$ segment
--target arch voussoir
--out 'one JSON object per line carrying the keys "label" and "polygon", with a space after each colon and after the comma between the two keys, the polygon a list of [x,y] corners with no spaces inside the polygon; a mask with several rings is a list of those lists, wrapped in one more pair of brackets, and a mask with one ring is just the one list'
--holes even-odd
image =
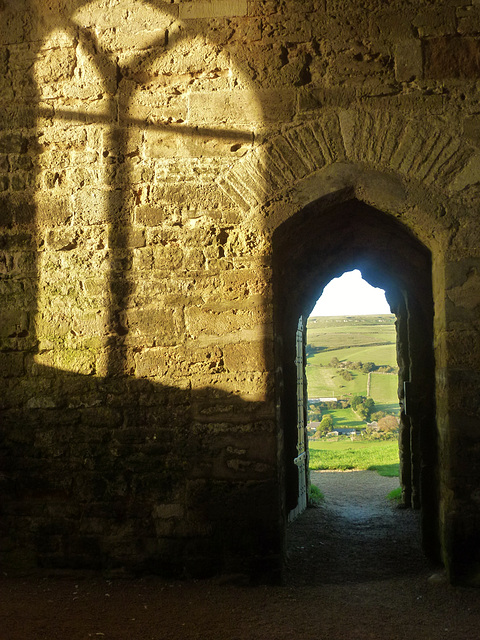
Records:
{"label": "arch voussoir", "polygon": [[308,169],[308,173],[312,173],[331,161],[330,153],[325,151],[320,145],[314,133],[313,129],[309,126],[301,126],[288,130],[285,135],[291,146],[297,148],[302,155],[303,160]]}
{"label": "arch voussoir", "polygon": [[414,119],[379,111],[344,111],[333,113],[295,125],[256,148],[235,163],[220,185],[231,198],[245,210],[258,207],[281,193],[290,191],[297,182],[327,166],[339,162],[365,165],[377,170],[392,172],[406,179],[445,191],[454,192],[475,181],[480,181],[480,176],[470,166],[475,155],[475,149],[460,139],[434,126],[425,127],[425,123]]}
{"label": "arch voussoir", "polygon": [[341,128],[341,125],[338,114],[334,113],[317,120],[312,120],[309,124],[304,126],[310,126],[313,132],[319,146],[328,164],[335,162],[341,162],[347,160],[347,155],[344,138]]}
{"label": "arch voussoir", "polygon": [[309,173],[309,169],[308,165],[301,156],[301,151],[297,145],[292,145],[287,136],[282,135],[274,138],[269,152],[270,156],[274,157],[276,165],[281,173],[286,177],[295,181],[304,177]]}

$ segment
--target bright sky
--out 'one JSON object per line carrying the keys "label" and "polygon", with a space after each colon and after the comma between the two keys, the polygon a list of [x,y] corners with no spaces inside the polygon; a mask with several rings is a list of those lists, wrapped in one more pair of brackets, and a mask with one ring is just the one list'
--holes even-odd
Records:
{"label": "bright sky", "polygon": [[384,290],[373,287],[364,280],[359,269],[344,273],[341,277],[333,279],[325,288],[322,295],[312,311],[311,316],[369,315],[390,314],[391,310],[386,300]]}

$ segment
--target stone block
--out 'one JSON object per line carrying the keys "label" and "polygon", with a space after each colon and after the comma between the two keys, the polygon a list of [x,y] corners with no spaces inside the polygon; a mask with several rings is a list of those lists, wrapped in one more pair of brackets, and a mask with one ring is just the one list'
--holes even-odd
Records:
{"label": "stone block", "polygon": [[16,192],[25,191],[30,184],[30,182],[27,175],[22,173],[16,173],[11,176],[10,180],[10,184],[12,191]]}
{"label": "stone block", "polygon": [[[188,98],[187,93],[191,79],[191,74],[174,74],[169,70],[168,75],[144,72],[133,76],[134,81],[122,81],[121,88],[125,90],[125,95],[119,99],[126,116],[133,123],[137,124],[140,130],[149,131],[162,131],[166,129],[178,127],[188,119]],[[130,151],[136,150],[130,135],[127,142]],[[172,86],[180,95],[171,96]]]}
{"label": "stone block", "polygon": [[8,62],[9,54],[8,50],[6,46],[1,46],[0,49],[0,74],[3,76],[7,74],[8,70]]}
{"label": "stone block", "polygon": [[145,206],[138,206],[135,210],[135,221],[137,225],[152,226],[157,226],[161,224],[164,218],[164,213],[161,207]]}
{"label": "stone block", "polygon": [[13,269],[16,273],[20,273],[26,276],[31,276],[35,277],[37,274],[37,260],[38,256],[37,252],[31,251],[19,252],[15,257],[15,260],[13,265]]}
{"label": "stone block", "polygon": [[461,434],[464,430],[463,420],[467,421],[472,418],[476,420],[476,427],[472,433],[478,442],[478,422],[480,419],[480,396],[475,392],[480,382],[480,375],[477,368],[471,369],[464,367],[463,368],[451,369],[447,374],[448,396],[448,405],[453,414],[458,416],[456,428],[457,434]]}
{"label": "stone block", "polygon": [[30,398],[25,405],[27,409],[56,409],[56,403],[54,398],[50,396],[42,395],[37,395]]}
{"label": "stone block", "polygon": [[0,228],[5,229],[11,228],[14,220],[14,215],[13,208],[8,197],[0,197]]}
{"label": "stone block", "polygon": [[384,211],[400,210],[405,204],[407,195],[404,185],[397,176],[392,176],[379,172],[372,171],[364,173],[357,187],[357,192],[363,201],[375,203],[375,206]]}
{"label": "stone block", "polygon": [[153,517],[157,519],[183,518],[184,514],[184,505],[177,503],[172,503],[168,504],[162,504],[156,505],[153,509]]}
{"label": "stone block", "polygon": [[[119,252],[134,248],[144,248],[146,243],[144,229],[133,227],[127,229],[117,228],[110,230],[108,237],[108,243],[110,248]],[[105,243],[106,229],[101,228],[95,233],[91,227],[88,232],[89,237],[83,239],[88,242],[89,248],[94,248],[102,249]]]}
{"label": "stone block", "polygon": [[457,38],[445,36],[436,38],[427,39],[423,41],[424,68],[425,78],[438,80],[451,78],[476,80],[480,74],[480,41],[470,37]]}
{"label": "stone block", "polygon": [[30,171],[34,168],[32,159],[29,155],[23,154],[19,155],[13,154],[8,156],[9,161],[10,165],[10,171]]}
{"label": "stone block", "polygon": [[21,44],[26,41],[27,35],[31,28],[31,25],[26,17],[27,10],[23,2],[19,2],[12,5],[8,3],[2,3],[0,14],[1,15],[0,26],[0,42],[10,44]]}
{"label": "stone block", "polygon": [[441,8],[435,7],[425,8],[417,12],[415,17],[412,22],[413,26],[417,28],[420,37],[429,37],[450,35],[456,33],[456,21],[455,8],[442,6]]}
{"label": "stone block", "polygon": [[[147,272],[152,270],[153,264],[153,253],[150,246],[138,248],[133,250],[133,267],[134,271]],[[137,303],[141,302],[142,298],[140,294],[140,288],[144,290],[147,285],[143,282],[139,285],[137,285],[137,295],[136,299]],[[150,294],[148,293],[143,298],[143,300],[148,300]]]}
{"label": "stone block", "polygon": [[128,325],[131,331],[137,335],[151,336],[155,336],[161,344],[166,340],[171,341],[175,337],[177,332],[175,318],[176,314],[176,310],[161,309],[153,308],[136,308],[127,311],[126,314]]}
{"label": "stone block", "polygon": [[269,356],[266,352],[266,343],[258,341],[249,343],[243,342],[228,344],[223,347],[225,366],[229,371],[265,371],[270,369],[271,365],[271,360]]}
{"label": "stone block", "polygon": [[451,183],[451,189],[454,191],[460,191],[466,188],[466,187],[480,183],[480,152],[473,153],[473,155],[465,165],[461,171],[460,170]]}
{"label": "stone block", "polygon": [[47,246],[56,251],[69,251],[75,249],[78,243],[78,230],[71,228],[64,228],[50,231],[47,236]]}
{"label": "stone block", "polygon": [[406,5],[402,9],[401,14],[394,8],[390,9],[386,5],[379,14],[373,14],[371,20],[371,28],[373,32],[377,31],[382,37],[394,42],[410,39],[412,36],[412,27],[413,13]]}
{"label": "stone block", "polygon": [[[0,101],[6,103],[10,102],[14,100],[15,96],[11,81],[6,77],[3,74],[0,78]],[[1,116],[0,119],[1,122]]]}
{"label": "stone block", "polygon": [[480,6],[467,6],[457,8],[457,32],[463,35],[475,35],[480,33]]}
{"label": "stone block", "polygon": [[120,427],[123,423],[123,416],[121,411],[111,407],[92,407],[90,408],[82,408],[80,412],[82,425],[87,427],[113,429]]}
{"label": "stone block", "polygon": [[31,223],[36,220],[39,226],[57,227],[68,223],[73,211],[71,200],[69,196],[58,195],[52,197],[43,193],[38,193],[36,199],[36,206],[26,203],[16,209],[16,220],[21,224]]}
{"label": "stone block", "polygon": [[154,268],[161,271],[165,270],[169,271],[180,267],[183,260],[183,251],[182,247],[175,243],[171,243],[165,246],[158,246],[153,248],[153,256]]}
{"label": "stone block", "polygon": [[470,311],[474,311],[480,304],[480,269],[474,263],[478,263],[478,259],[469,259],[471,260],[460,261],[457,263],[449,264],[446,273],[447,278],[446,287],[446,292],[448,299],[452,302],[454,306]]}
{"label": "stone block", "polygon": [[96,224],[112,222],[120,218],[123,205],[124,195],[120,190],[115,190],[84,188],[76,192],[73,201],[73,206],[76,222],[83,224]]}
{"label": "stone block", "polygon": [[321,88],[317,87],[307,88],[299,93],[298,100],[298,107],[300,112],[311,111],[316,111],[321,108],[332,107],[348,108],[352,103],[355,97],[355,91],[354,87],[343,86],[341,87],[335,87]]}
{"label": "stone block", "polygon": [[133,228],[129,231],[126,241],[126,246],[129,248],[142,248],[146,246],[145,233],[143,229]]}
{"label": "stone block", "polygon": [[7,378],[11,377],[16,378],[23,376],[25,372],[24,361],[24,357],[23,353],[0,352],[0,377]]}
{"label": "stone block", "polygon": [[[296,99],[295,91],[289,90],[254,91],[250,90],[221,92],[205,94],[197,93],[190,95],[190,121],[196,125],[205,125],[215,127],[219,126],[223,128],[225,123],[229,123],[234,131],[238,127],[252,126],[253,122],[276,122],[291,119],[295,113]],[[250,140],[250,135],[246,139]]]}
{"label": "stone block", "polygon": [[95,371],[95,355],[91,350],[71,349],[72,350],[64,349],[55,354],[55,365],[61,370],[70,373],[85,375],[92,375]]}
{"label": "stone block", "polygon": [[250,299],[244,302],[238,302],[228,303],[220,302],[216,304],[211,303],[201,307],[191,306],[185,309],[185,321],[187,330],[190,336],[209,335],[226,336],[242,330],[261,330],[265,321],[265,309],[261,299],[257,301]]}
{"label": "stone block", "polygon": [[15,101],[7,100],[7,102],[3,102],[2,109],[0,112],[0,125],[4,130],[9,128],[18,123],[18,126],[24,128],[34,128],[37,121],[37,112],[35,108],[31,106],[27,106],[20,101]]}
{"label": "stone block", "polygon": [[248,7],[247,0],[211,0],[207,1],[199,0],[179,4],[179,18],[182,20],[189,19],[212,18],[246,16]]}
{"label": "stone block", "polygon": [[0,309],[0,337],[10,337],[19,336],[27,333],[29,324],[28,314],[24,311],[20,311],[17,309]]}
{"label": "stone block", "polygon": [[0,153],[9,154],[21,154],[26,153],[28,146],[28,139],[21,134],[17,133],[5,133],[0,136]]}
{"label": "stone block", "polygon": [[154,377],[156,378],[165,376],[169,367],[165,361],[165,350],[156,348],[158,349],[144,349],[135,355],[135,373],[137,377]]}
{"label": "stone block", "polygon": [[241,17],[225,20],[225,29],[220,28],[212,34],[212,40],[215,44],[233,42],[242,42],[246,41],[251,42],[258,42],[262,36],[262,21],[259,19],[250,19],[246,20],[242,15]]}
{"label": "stone block", "polygon": [[36,66],[36,78],[40,85],[42,93],[45,91],[45,85],[51,83],[65,82],[71,79],[74,73],[75,68],[77,64],[77,58],[73,47],[64,47],[47,50],[40,53]]}
{"label": "stone block", "polygon": [[174,19],[178,14],[178,5],[170,3],[163,3],[161,7],[157,8],[149,4],[138,4],[129,8],[128,19],[124,19],[124,8],[122,4],[118,4],[107,7],[99,6],[91,3],[75,11],[75,21],[83,27],[95,28],[98,40],[102,48],[109,52],[129,52],[131,57],[131,51],[138,48],[140,51],[155,47],[164,47],[166,40],[166,32]]}
{"label": "stone block", "polygon": [[153,187],[150,197],[151,202],[159,204],[165,213],[173,208],[179,211],[188,218],[192,218],[197,221],[203,214],[207,213],[212,216],[215,211],[222,211],[227,210],[231,202],[219,188],[216,184],[192,183],[185,183],[179,182],[174,184],[168,183],[158,184]]}
{"label": "stone block", "polygon": [[[105,336],[107,329],[109,315],[107,309],[90,311],[86,309],[82,309],[79,311],[75,311],[71,326],[72,328],[78,336]],[[103,282],[103,287],[104,289],[107,283]],[[81,305],[81,300],[79,302]]]}
{"label": "stone block", "polygon": [[195,271],[203,269],[205,266],[205,262],[206,258],[202,249],[196,248],[186,248],[184,256],[184,266],[186,270],[191,271]]}
{"label": "stone block", "polygon": [[146,134],[146,151],[148,156],[152,158],[177,158],[181,157],[192,158],[238,157],[245,154],[252,142],[252,133],[247,131],[225,129],[224,126],[213,129],[205,128],[201,129],[182,126],[176,129],[169,127],[162,131],[156,131],[148,130]]}
{"label": "stone block", "polygon": [[302,43],[309,42],[312,37],[312,26],[311,21],[307,20],[303,21],[299,21],[296,16],[287,16],[282,13],[277,13],[263,20],[262,40],[266,42],[275,42]]}
{"label": "stone block", "polygon": [[446,332],[444,348],[445,352],[441,349],[439,354],[441,360],[446,366],[457,369],[470,369],[474,371],[477,369],[480,358],[480,346],[479,331],[471,329],[468,326],[464,331],[459,329]]}
{"label": "stone block", "polygon": [[423,76],[423,61],[421,40],[416,39],[409,39],[396,44],[395,49],[395,73],[396,79],[400,82],[408,82],[414,79],[421,79]]}
{"label": "stone block", "polygon": [[463,126],[463,134],[466,139],[477,146],[480,146],[480,116],[476,115],[474,116],[468,116],[464,119]]}

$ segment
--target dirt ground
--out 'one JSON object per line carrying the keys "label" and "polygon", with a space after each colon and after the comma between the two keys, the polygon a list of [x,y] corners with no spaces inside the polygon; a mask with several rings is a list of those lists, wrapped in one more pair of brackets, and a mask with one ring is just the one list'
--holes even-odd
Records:
{"label": "dirt ground", "polygon": [[284,586],[250,586],[222,580],[196,581],[167,581],[152,577],[132,580],[107,580],[99,575],[75,574],[56,576],[0,577],[0,640],[86,640],[91,638],[110,640],[284,640],[408,640],[478,640],[480,636],[480,590],[450,587],[439,570],[428,566],[419,548],[417,513],[392,507],[384,497],[399,481],[381,477],[373,472],[331,473],[313,472],[311,480],[325,492],[326,500],[321,508],[307,510],[289,529],[289,556]]}

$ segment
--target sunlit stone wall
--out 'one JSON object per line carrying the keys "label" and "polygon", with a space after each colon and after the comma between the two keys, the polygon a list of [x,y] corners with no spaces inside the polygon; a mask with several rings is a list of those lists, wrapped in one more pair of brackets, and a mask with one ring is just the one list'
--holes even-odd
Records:
{"label": "sunlit stone wall", "polygon": [[282,420],[282,407],[275,404],[282,365],[274,356],[273,299],[272,234],[277,226],[312,201],[343,191],[400,219],[432,252],[434,267],[435,337],[442,533],[445,559],[452,564],[452,576],[465,574],[480,551],[478,397],[479,234],[476,205],[480,180],[478,89],[480,38],[480,5],[474,1],[424,2],[360,0],[227,0],[163,2],[156,0],[0,0],[0,248],[1,464],[0,551],[11,566],[93,566],[203,575],[229,569],[275,575],[281,568],[285,511],[283,429],[296,429]]}

